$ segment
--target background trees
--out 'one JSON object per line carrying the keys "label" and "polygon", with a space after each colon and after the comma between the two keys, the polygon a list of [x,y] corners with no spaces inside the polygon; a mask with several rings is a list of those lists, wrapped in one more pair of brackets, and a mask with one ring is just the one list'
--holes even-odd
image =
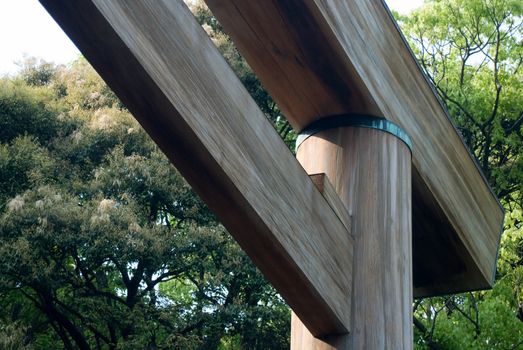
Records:
{"label": "background trees", "polygon": [[511,0],[446,0],[429,2],[409,16],[400,18],[401,25],[420,64],[448,109],[465,141],[476,157],[486,177],[500,199],[511,208],[522,205],[521,185],[523,180],[522,137],[521,127],[523,122],[523,102],[521,98],[522,78],[521,68],[522,60],[522,2]]}
{"label": "background trees", "polygon": [[0,133],[0,206],[0,338],[5,348],[134,349],[141,348],[209,348],[241,346],[248,348],[284,348],[288,346],[289,310],[244,254],[106,86],[82,58],[68,68],[30,60],[17,78],[0,80],[0,119],[6,126]]}
{"label": "background trees", "polygon": [[[0,348],[22,349],[75,348],[89,349],[182,348],[247,348],[270,349],[289,348],[289,309],[159,151],[110,90],[82,58],[66,68],[30,58],[16,78],[0,78]],[[498,266],[498,279],[494,290],[414,301],[416,347],[439,349],[523,349],[523,281],[522,146],[521,3],[510,0],[431,0],[412,15],[398,19],[424,69],[508,212]],[[277,130],[292,149],[295,136],[278,109],[202,1],[193,5],[193,12]]]}

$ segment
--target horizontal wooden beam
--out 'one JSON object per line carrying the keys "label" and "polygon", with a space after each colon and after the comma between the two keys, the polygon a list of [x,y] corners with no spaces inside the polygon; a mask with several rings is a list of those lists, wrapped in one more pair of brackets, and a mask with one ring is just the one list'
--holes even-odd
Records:
{"label": "horizontal wooden beam", "polygon": [[197,192],[206,202],[260,269],[315,335],[345,332],[349,329],[351,277],[353,243],[346,223],[339,218],[296,160],[182,1],[152,0],[131,1],[123,0],[84,0],[72,1],[40,0],[46,8]]}
{"label": "horizontal wooden beam", "polygon": [[503,211],[452,123],[446,111],[423,74],[383,1],[366,0],[205,0],[211,9],[297,132],[319,118],[341,114],[367,114],[384,117],[400,125],[413,139],[413,234],[415,295],[422,296],[489,287],[493,282],[496,259],[503,218]]}

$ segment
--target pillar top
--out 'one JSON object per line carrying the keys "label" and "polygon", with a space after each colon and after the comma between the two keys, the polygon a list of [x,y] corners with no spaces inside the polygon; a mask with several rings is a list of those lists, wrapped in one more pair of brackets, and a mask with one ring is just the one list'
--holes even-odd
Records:
{"label": "pillar top", "polygon": [[296,142],[296,149],[309,137],[324,130],[345,127],[353,127],[368,128],[383,131],[393,135],[405,143],[412,153],[412,141],[409,135],[399,126],[389,121],[385,118],[367,115],[351,114],[343,114],[341,115],[337,115],[324,117],[313,122],[303,129],[298,135]]}

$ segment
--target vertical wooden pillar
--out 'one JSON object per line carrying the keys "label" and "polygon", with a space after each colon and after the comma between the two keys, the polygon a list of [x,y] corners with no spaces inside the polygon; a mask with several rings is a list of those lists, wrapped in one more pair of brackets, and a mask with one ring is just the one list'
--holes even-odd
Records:
{"label": "vertical wooden pillar", "polygon": [[355,244],[352,294],[347,296],[352,298],[352,329],[346,335],[327,335],[319,339],[313,337],[293,313],[291,331],[291,350],[319,349],[412,349],[412,279],[411,212],[411,159],[410,140],[404,132],[395,125],[382,119],[366,117],[342,116],[321,120],[307,129],[298,141],[297,158],[309,174],[325,173],[352,216],[352,229]]}

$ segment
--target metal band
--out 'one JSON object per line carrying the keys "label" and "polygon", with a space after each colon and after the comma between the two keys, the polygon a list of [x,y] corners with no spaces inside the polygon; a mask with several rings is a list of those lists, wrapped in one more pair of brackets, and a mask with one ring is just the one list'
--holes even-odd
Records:
{"label": "metal band", "polygon": [[365,115],[345,114],[347,115],[338,115],[322,118],[313,122],[299,133],[296,142],[295,150],[309,137],[324,130],[343,127],[357,127],[374,129],[383,131],[392,134],[406,144],[410,151],[412,152],[412,142],[410,136],[401,128],[397,125],[383,118]]}

